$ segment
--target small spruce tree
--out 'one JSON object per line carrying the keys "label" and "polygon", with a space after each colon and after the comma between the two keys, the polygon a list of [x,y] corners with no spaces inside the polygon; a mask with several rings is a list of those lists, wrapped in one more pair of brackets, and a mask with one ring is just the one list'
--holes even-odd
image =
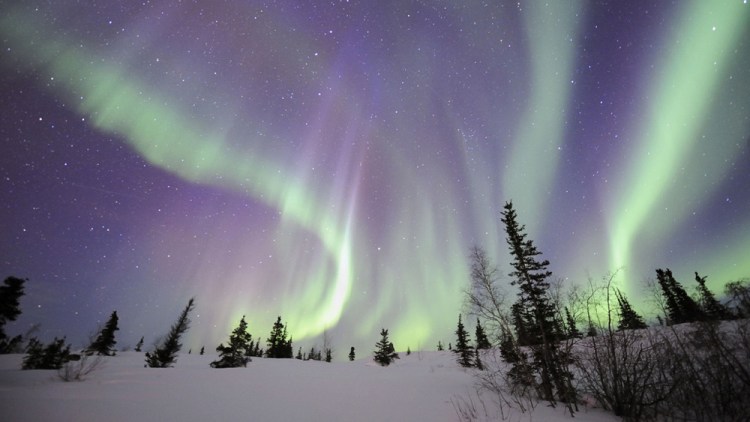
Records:
{"label": "small spruce tree", "polygon": [[137,352],[141,352],[142,351],[142,347],[144,343],[144,337],[142,336],[136,345],[135,349],[133,349]]}
{"label": "small spruce tree", "polygon": [[388,340],[388,330],[382,328],[381,333],[381,339],[376,345],[376,349],[373,358],[376,362],[382,366],[388,366],[394,359],[398,358],[398,354],[395,352],[393,344]]}
{"label": "small spruce tree", "polygon": [[116,343],[115,336],[115,331],[119,330],[118,325],[118,320],[119,320],[116,310],[111,315],[109,319],[92,344],[87,348],[86,353],[89,354],[93,354],[111,356],[115,355],[115,351],[114,347]]}
{"label": "small spruce tree", "polygon": [[189,329],[190,323],[189,314],[194,308],[194,298],[191,298],[186,306],[181,313],[177,320],[172,326],[164,341],[152,352],[146,352],[146,363],[148,367],[157,368],[163,368],[170,367],[177,361],[177,355],[181,349],[182,345],[180,342],[182,335]]}
{"label": "small spruce tree", "polygon": [[348,354],[349,361],[354,361],[356,357],[355,352],[355,348],[352,346],[350,349],[349,356]]}
{"label": "small spruce tree", "polygon": [[231,333],[227,346],[221,344],[215,349],[219,354],[219,360],[211,362],[210,366],[214,368],[225,368],[246,367],[247,363],[251,360],[249,356],[249,352],[252,347],[252,337],[247,331],[248,325],[245,320],[244,314],[239,324]]}
{"label": "small spruce tree", "polygon": [[332,360],[332,350],[331,348],[327,348],[325,352],[325,362],[330,363]]}
{"label": "small spruce tree", "polygon": [[437,347],[437,351],[443,351],[444,349],[443,345],[442,345],[441,341],[439,341]]}
{"label": "small spruce tree", "polygon": [[698,292],[700,296],[700,306],[707,319],[714,320],[724,320],[731,319],[730,313],[726,307],[717,300],[712,292],[706,287],[706,276],[702,277],[699,276],[698,272],[695,272],[695,280],[698,284]]}
{"label": "small spruce tree", "polygon": [[202,346],[199,353],[200,355],[204,355],[205,351],[205,346]]}
{"label": "small spruce tree", "polygon": [[619,289],[615,289],[615,294],[618,302],[620,313],[620,319],[617,330],[620,331],[624,330],[641,329],[648,328],[642,317],[633,310],[628,300]]}
{"label": "small spruce tree", "polygon": [[477,317],[477,322],[475,330],[476,348],[479,349],[487,349],[491,348],[491,344],[483,328],[479,319]]}
{"label": "small spruce tree", "polygon": [[469,344],[470,341],[469,336],[462,323],[461,315],[459,314],[458,322],[456,332],[457,339],[454,351],[457,355],[457,360],[460,365],[464,367],[471,367],[473,359],[473,350]]}

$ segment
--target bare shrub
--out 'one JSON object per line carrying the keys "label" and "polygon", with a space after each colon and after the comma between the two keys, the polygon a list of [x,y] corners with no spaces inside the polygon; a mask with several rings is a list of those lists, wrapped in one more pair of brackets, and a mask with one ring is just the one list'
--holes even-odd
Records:
{"label": "bare shrub", "polygon": [[80,357],[80,359],[67,361],[58,371],[58,375],[60,379],[67,382],[74,381],[82,381],[90,374],[100,368],[103,364],[102,357],[98,355],[93,356],[83,353]]}
{"label": "bare shrub", "polygon": [[580,379],[579,388],[582,393],[592,396],[604,409],[613,411],[615,415],[634,421],[645,419],[655,414],[655,406],[669,396],[673,385],[669,375],[670,371],[664,369],[669,366],[669,357],[665,354],[662,345],[644,331],[628,330],[617,332],[609,330],[598,336],[588,338],[582,345],[576,361]]}
{"label": "bare shrub", "polygon": [[741,320],[721,323],[715,322],[704,322],[670,327],[661,333],[662,341],[671,357],[670,375],[674,384],[674,390],[668,398],[657,407],[661,417],[666,420],[714,421],[746,421],[750,411],[750,320]]}
{"label": "bare shrub", "polygon": [[615,272],[604,279],[606,284],[602,287],[605,297],[606,325],[600,335],[590,337],[580,343],[580,349],[575,361],[580,378],[578,387],[582,393],[593,397],[604,409],[613,411],[617,416],[621,416],[628,420],[636,421],[651,417],[655,414],[657,404],[665,400],[671,392],[673,386],[669,368],[669,359],[661,342],[646,330],[630,330],[616,331],[614,327],[611,294]]}

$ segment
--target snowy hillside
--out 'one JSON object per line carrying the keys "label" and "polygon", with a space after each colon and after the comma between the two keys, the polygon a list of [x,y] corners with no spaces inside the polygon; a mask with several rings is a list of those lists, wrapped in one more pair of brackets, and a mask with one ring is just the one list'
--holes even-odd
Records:
{"label": "snowy hillside", "polygon": [[[255,358],[246,368],[212,369],[208,365],[216,356],[182,355],[173,369],[144,368],[143,353],[123,352],[117,356],[104,358],[104,364],[83,381],[63,383],[54,370],[21,370],[22,355],[0,355],[0,407],[3,421],[140,421],[304,421],[459,421],[453,402],[475,396],[473,373],[456,365],[452,352],[414,352],[388,367],[377,366],[369,358],[350,362],[326,362]],[[551,409],[540,403],[532,420],[572,420],[560,409]],[[575,416],[577,421],[613,421],[618,419],[600,410],[583,410]],[[529,415],[511,414],[509,420],[528,420]],[[485,398],[486,403],[491,406],[491,398]]]}

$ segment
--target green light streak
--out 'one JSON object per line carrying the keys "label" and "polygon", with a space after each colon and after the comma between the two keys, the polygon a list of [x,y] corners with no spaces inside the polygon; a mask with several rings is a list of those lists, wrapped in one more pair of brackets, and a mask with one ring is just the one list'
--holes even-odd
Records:
{"label": "green light streak", "polygon": [[[732,59],[733,46],[748,23],[747,14],[740,3],[694,1],[687,6],[675,32],[668,39],[665,49],[672,52],[664,60],[647,91],[654,100],[645,110],[646,121],[637,137],[638,146],[631,155],[619,187],[612,191],[618,196],[611,201],[611,268],[628,267],[631,263],[632,247],[649,239],[663,238],[663,233],[671,232],[681,220],[680,215],[689,211],[689,207],[709,195],[697,191],[692,195],[673,195],[672,191],[682,175],[681,168],[695,151],[701,138],[699,131],[707,121],[714,96],[725,75],[723,71]],[[721,178],[725,171],[719,166],[712,168],[711,175],[701,183],[706,190],[710,184]],[[738,135],[736,127],[724,134],[723,149],[735,141]],[[668,213],[659,212],[666,203],[670,205]],[[677,201],[668,203],[665,198]],[[647,226],[650,232],[643,232]]]}
{"label": "green light streak", "polygon": [[[76,104],[78,113],[87,117],[96,128],[122,137],[148,162],[191,182],[235,189],[240,192],[249,192],[253,198],[279,210],[285,230],[303,230],[316,235],[325,251],[323,259],[333,263],[333,271],[324,261],[318,264],[315,272],[305,273],[305,284],[297,282],[289,300],[297,308],[306,309],[306,314],[285,316],[298,339],[316,335],[337,323],[349,297],[353,270],[351,229],[353,209],[349,209],[343,216],[328,212],[317,204],[310,188],[277,170],[277,165],[268,157],[234,153],[221,135],[206,129],[209,125],[189,117],[190,113],[169,104],[169,98],[160,96],[157,90],[120,70],[126,66],[111,65],[65,41],[53,41],[52,35],[45,32],[44,26],[31,17],[20,13],[8,13],[0,22],[0,30],[17,55],[29,62],[31,66],[57,81],[55,91]],[[234,318],[226,324],[237,324]],[[346,221],[342,230],[340,222]]]}
{"label": "green light streak", "polygon": [[565,2],[538,3],[532,2],[523,5],[530,10],[524,13],[530,54],[531,74],[529,82],[530,96],[528,105],[519,125],[514,144],[502,175],[503,196],[517,204],[532,237],[543,230],[542,223],[547,202],[558,166],[568,103],[572,86],[578,31],[577,24],[582,8],[580,2]]}

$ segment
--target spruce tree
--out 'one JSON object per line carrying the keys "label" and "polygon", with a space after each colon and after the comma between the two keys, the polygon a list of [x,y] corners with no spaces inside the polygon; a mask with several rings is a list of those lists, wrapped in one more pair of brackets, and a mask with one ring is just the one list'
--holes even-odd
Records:
{"label": "spruce tree", "polygon": [[706,276],[702,277],[699,276],[698,272],[695,272],[695,280],[698,284],[698,290],[700,297],[700,305],[703,312],[709,320],[723,320],[730,319],[730,314],[726,307],[717,300],[714,295],[706,286]]}
{"label": "spruce tree", "polygon": [[505,225],[507,236],[506,240],[511,253],[513,270],[509,275],[513,278],[511,284],[519,287],[519,303],[522,319],[530,324],[524,326],[531,343],[533,368],[539,373],[539,390],[541,397],[554,403],[555,397],[568,404],[568,408],[572,415],[575,396],[571,381],[572,375],[567,367],[567,358],[559,348],[558,341],[564,337],[560,324],[555,315],[555,307],[548,294],[549,286],[548,278],[553,274],[547,270],[550,261],[536,259],[541,254],[534,245],[532,240],[526,240],[525,226],[519,224],[512,203],[508,202],[504,207],[501,220]]}
{"label": "spruce tree", "polygon": [[144,341],[144,338],[143,335],[136,345],[135,349],[133,349],[137,352],[141,352]]}
{"label": "spruce tree", "polygon": [[219,360],[211,362],[210,366],[214,368],[226,368],[245,367],[250,360],[249,354],[252,347],[252,337],[247,330],[248,325],[245,320],[244,314],[239,324],[230,334],[229,341],[227,345],[220,344],[216,349],[219,354]]}
{"label": "spruce tree", "polygon": [[350,348],[350,352],[348,356],[349,360],[350,361],[354,361],[356,357],[355,353],[355,349],[353,346]]}
{"label": "spruce tree", "polygon": [[442,351],[444,350],[444,346],[442,345],[441,341],[439,341],[437,347],[437,351]]}
{"label": "spruce tree", "polygon": [[408,345],[406,354],[408,357],[411,353],[410,347]]}
{"label": "spruce tree", "polygon": [[[0,353],[8,353],[12,349],[11,344],[15,341],[9,341],[4,330],[5,324],[9,321],[15,321],[17,317],[21,314],[20,303],[19,299],[24,295],[24,283],[28,280],[10,276],[8,276],[0,287]],[[17,337],[17,341],[21,341],[21,337]]]}
{"label": "spruce tree", "polygon": [[328,348],[325,351],[325,362],[330,363],[332,360],[332,349]]}
{"label": "spruce tree", "polygon": [[384,329],[381,329],[381,339],[376,345],[376,349],[373,356],[374,361],[383,366],[388,366],[394,359],[398,358],[398,354],[396,353],[393,345],[388,339],[388,330]]}
{"label": "spruce tree", "polygon": [[491,348],[491,344],[481,324],[479,319],[477,317],[477,322],[475,330],[476,348],[479,349],[487,349]]}
{"label": "spruce tree", "polygon": [[204,355],[205,351],[205,346],[202,346],[199,353],[200,355]]}
{"label": "spruce tree", "polygon": [[459,313],[457,328],[455,332],[457,337],[456,344],[454,351],[457,355],[457,360],[460,365],[464,367],[471,367],[473,359],[473,350],[469,344],[470,343],[469,334],[465,329],[463,324],[461,315]]}
{"label": "spruce tree", "polygon": [[620,313],[620,319],[617,330],[620,331],[624,330],[641,329],[648,328],[642,317],[633,310],[629,302],[619,289],[615,289],[615,294],[618,302]]}
{"label": "spruce tree", "polygon": [[176,362],[177,356],[182,346],[180,340],[183,334],[189,329],[190,323],[189,314],[194,308],[194,298],[191,298],[187,305],[181,313],[176,322],[171,326],[170,330],[162,344],[156,348],[153,352],[146,352],[146,365],[153,368],[163,368],[170,367]]}
{"label": "spruce tree", "polygon": [[565,310],[566,322],[568,326],[568,338],[581,338],[582,336],[581,332],[577,328],[575,319],[572,316],[567,306],[563,309]]}
{"label": "spruce tree", "polygon": [[267,358],[293,358],[292,340],[287,338],[287,329],[281,320],[281,316],[279,316],[273,326],[270,334],[267,340],[267,345],[268,347],[265,352]]}
{"label": "spruce tree", "polygon": [[119,319],[116,311],[113,311],[109,319],[92,344],[87,348],[86,353],[89,354],[93,354],[111,356],[115,355],[115,351],[114,347],[116,343],[115,336],[115,331],[119,330],[118,325],[118,321]]}

